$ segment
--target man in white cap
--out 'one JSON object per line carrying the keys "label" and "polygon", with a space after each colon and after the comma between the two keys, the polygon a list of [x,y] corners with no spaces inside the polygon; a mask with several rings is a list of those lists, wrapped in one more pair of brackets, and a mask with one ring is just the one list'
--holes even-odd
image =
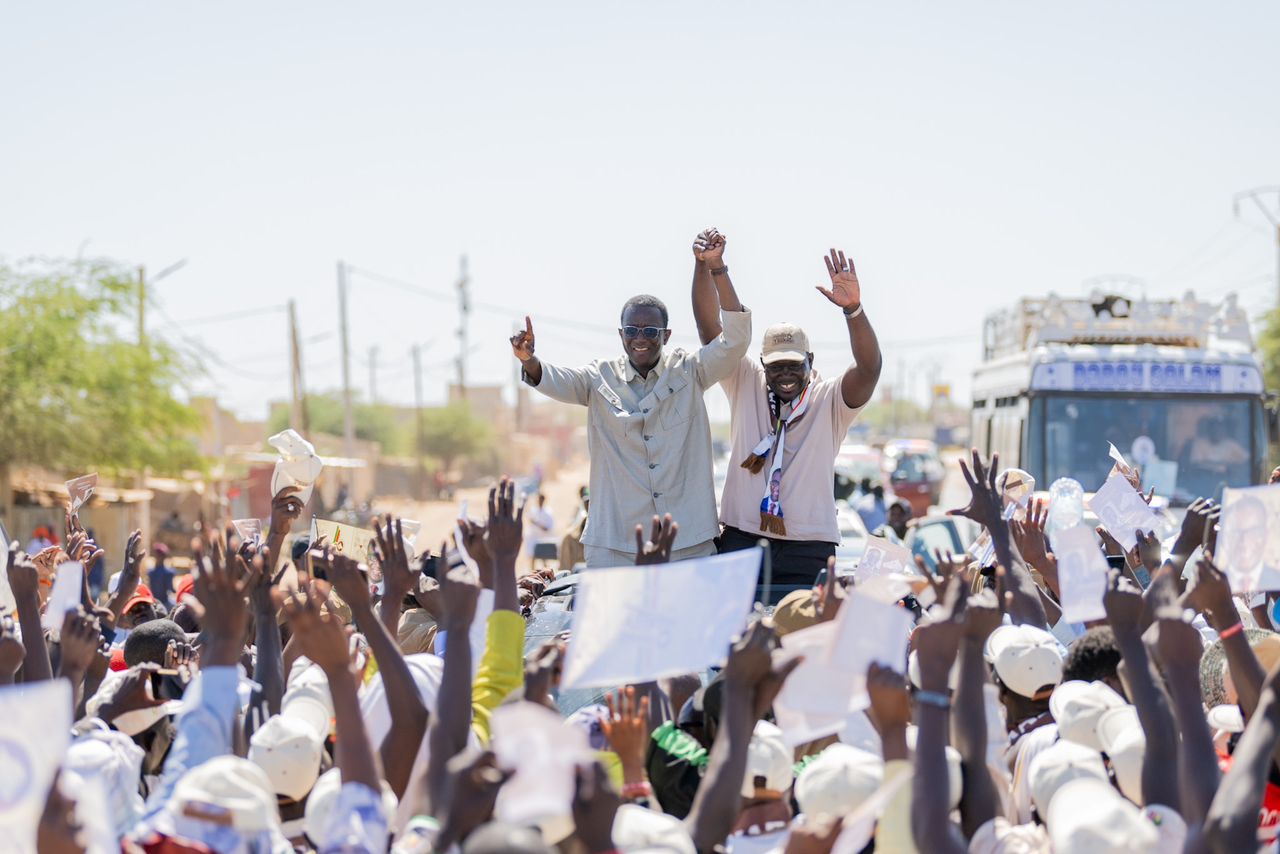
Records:
{"label": "man in white cap", "polygon": [[[731,407],[732,452],[722,498],[720,551],[731,551],[754,547],[762,537],[770,542],[774,582],[781,584],[812,584],[840,542],[833,492],[835,456],[851,424],[872,396],[882,368],[879,344],[862,305],[860,286],[854,267],[843,253],[833,249],[825,260],[830,286],[817,289],[842,312],[855,362],[837,376],[823,380],[814,369],[814,356],[806,332],[793,323],[777,323],[765,331],[760,359],[743,356],[733,371],[721,381]],[[718,291],[733,293],[727,266],[722,263],[725,237],[712,229],[700,234],[694,244],[693,308],[701,341],[707,342],[720,334]]]}

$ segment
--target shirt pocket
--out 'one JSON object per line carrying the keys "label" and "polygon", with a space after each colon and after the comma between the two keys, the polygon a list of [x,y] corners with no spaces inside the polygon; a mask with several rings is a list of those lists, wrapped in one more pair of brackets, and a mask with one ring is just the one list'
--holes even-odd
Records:
{"label": "shirt pocket", "polygon": [[689,386],[688,378],[682,374],[663,379],[654,393],[658,397],[659,419],[664,430],[670,431],[680,427],[690,421],[694,413],[694,392]]}
{"label": "shirt pocket", "polygon": [[602,416],[601,428],[605,433],[615,435],[626,435],[629,431],[629,425],[634,416],[623,405],[621,398],[615,390],[609,387],[607,383],[602,382],[596,386],[596,403]]}

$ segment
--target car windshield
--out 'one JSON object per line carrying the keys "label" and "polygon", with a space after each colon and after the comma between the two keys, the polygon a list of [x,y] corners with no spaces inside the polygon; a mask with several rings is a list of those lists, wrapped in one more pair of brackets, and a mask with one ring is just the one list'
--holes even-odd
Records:
{"label": "car windshield", "polygon": [[1113,464],[1106,452],[1108,441],[1142,469],[1144,483],[1177,504],[1185,504],[1198,496],[1213,495],[1223,486],[1250,486],[1253,470],[1251,401],[1242,399],[1205,398],[1167,399],[1110,397],[1049,396],[1044,400],[1044,489],[1059,477],[1073,477],[1090,492],[1102,486]]}

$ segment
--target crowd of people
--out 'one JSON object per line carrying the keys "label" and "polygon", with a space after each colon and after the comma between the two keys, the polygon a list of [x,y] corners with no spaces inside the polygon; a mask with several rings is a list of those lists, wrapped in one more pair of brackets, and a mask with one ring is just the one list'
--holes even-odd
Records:
{"label": "crowd of people", "polygon": [[[709,229],[695,241],[694,303],[702,349],[666,352],[667,309],[652,296],[630,299],[621,313],[623,358],[568,370],[537,358],[531,323],[511,341],[528,382],[552,397],[588,406],[592,476],[576,528],[589,572],[635,563],[660,583],[664,564],[768,544],[775,578],[803,586],[773,608],[742,614],[741,631],[706,670],[612,688],[598,704],[562,711],[561,666],[577,638],[571,629],[527,651],[526,633],[556,571],[516,572],[530,513],[506,478],[491,488],[486,517],[407,539],[399,519],[377,518],[371,565],[295,533],[308,509],[300,489],[281,489],[259,536],[206,528],[192,544],[194,571],[180,576],[156,559],[145,586],[141,535],[129,538],[120,572],[96,592],[83,572],[77,602],[57,604],[65,565],[95,566],[104,555],[72,511],[59,545],[9,546],[6,577],[16,608],[0,620],[0,848],[49,852],[616,852],[1233,852],[1275,849],[1280,820],[1280,637],[1267,609],[1254,607],[1213,560],[1221,508],[1208,498],[1194,502],[1166,546],[1147,531],[1124,553],[1119,532],[1099,531],[1098,546],[1124,567],[1108,572],[1101,618],[1077,625],[1062,620],[1063,587],[1042,503],[1009,503],[994,459],[961,463],[971,500],[953,511],[984,529],[990,557],[934,555],[897,599],[910,629],[887,643],[899,653],[858,673],[837,726],[798,744],[774,709],[807,660],[787,640],[851,613],[863,583],[836,572],[832,464],[841,436],[874,390],[881,359],[851,263],[836,250],[825,259],[831,286],[819,289],[844,315],[855,363],[835,379],[818,378],[804,331],[787,323],[768,328],[759,360],[746,357],[751,321],[726,274],[723,235]],[[703,391],[719,383],[732,401],[734,469],[716,513]],[[514,719],[538,729],[550,714],[553,734],[513,757]],[[905,532],[907,508],[867,502],[885,535]],[[525,808],[568,786],[563,810]]]}

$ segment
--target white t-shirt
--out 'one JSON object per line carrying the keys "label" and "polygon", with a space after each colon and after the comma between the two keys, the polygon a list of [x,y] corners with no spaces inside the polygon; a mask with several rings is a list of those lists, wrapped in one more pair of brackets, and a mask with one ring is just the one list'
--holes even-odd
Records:
{"label": "white t-shirt", "polygon": [[[768,534],[773,539],[840,543],[834,498],[834,460],[848,430],[860,411],[844,404],[840,377],[823,380],[814,372],[807,412],[786,431],[780,494],[786,535]],[[732,448],[721,504],[720,522],[751,534],[760,532],[761,503],[770,471],[769,463],[756,475],[740,465],[772,428],[764,369],[757,357],[743,356],[734,370],[720,382],[730,403]],[[781,416],[790,414],[790,405],[783,405]]]}

